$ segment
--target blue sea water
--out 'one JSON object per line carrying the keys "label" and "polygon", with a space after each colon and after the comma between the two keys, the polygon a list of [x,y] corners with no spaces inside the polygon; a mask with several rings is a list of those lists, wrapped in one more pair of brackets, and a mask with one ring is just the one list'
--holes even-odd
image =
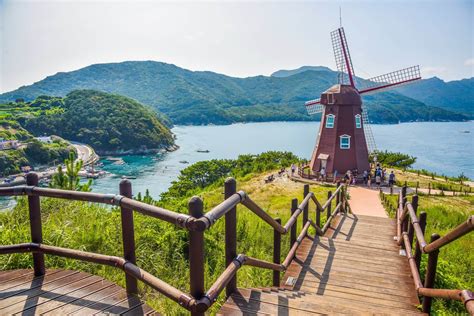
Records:
{"label": "blue sea water", "polygon": [[[177,126],[173,128],[180,149],[174,152],[148,156],[123,156],[124,165],[116,165],[104,160],[104,170],[111,172],[113,175],[94,181],[93,191],[107,193],[117,193],[120,180],[123,175],[136,177],[132,182],[134,194],[148,190],[153,197],[157,197],[168,188],[173,180],[177,179],[180,170],[197,161],[224,158],[235,158],[240,154],[256,154],[271,150],[290,151],[303,158],[309,158],[314,148],[319,122],[272,122],[268,123],[251,123],[220,126]],[[414,167],[418,169],[422,168],[446,175],[457,176],[462,172],[470,178],[474,178],[474,122],[417,122],[392,125],[372,125],[373,133],[379,150],[397,151],[418,157]],[[198,153],[199,150],[209,150],[209,153]],[[180,162],[185,160],[190,164],[184,164]]]}

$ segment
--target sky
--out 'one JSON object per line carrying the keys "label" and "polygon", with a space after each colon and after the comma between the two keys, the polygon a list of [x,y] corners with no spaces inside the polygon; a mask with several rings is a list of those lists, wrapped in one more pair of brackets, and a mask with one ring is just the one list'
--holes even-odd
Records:
{"label": "sky", "polygon": [[278,69],[293,69],[305,65],[321,65],[336,68],[329,33],[339,27],[339,7],[342,12],[342,19],[356,75],[367,78],[420,63],[423,77],[437,76],[448,81],[474,76],[473,1],[412,1],[318,1],[292,2],[270,1],[171,2],[147,1],[14,1],[0,0],[0,92],[11,91],[23,85],[29,85],[55,73],[76,70],[91,64],[137,60],[154,60],[170,63],[192,70],[207,70],[238,77],[269,75]]}

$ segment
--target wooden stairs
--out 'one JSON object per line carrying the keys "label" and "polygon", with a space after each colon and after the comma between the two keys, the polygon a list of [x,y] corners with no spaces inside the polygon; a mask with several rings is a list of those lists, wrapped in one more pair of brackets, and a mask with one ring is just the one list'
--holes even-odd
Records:
{"label": "wooden stairs", "polygon": [[240,289],[230,296],[219,312],[220,315],[304,315],[337,314],[366,315],[371,314],[384,315],[403,315],[422,314],[417,308],[419,302],[405,255],[400,257],[399,249],[393,238],[396,234],[396,224],[394,220],[386,218],[348,214],[337,216],[324,237],[306,237],[298,249],[295,259],[287,270],[279,288]]}

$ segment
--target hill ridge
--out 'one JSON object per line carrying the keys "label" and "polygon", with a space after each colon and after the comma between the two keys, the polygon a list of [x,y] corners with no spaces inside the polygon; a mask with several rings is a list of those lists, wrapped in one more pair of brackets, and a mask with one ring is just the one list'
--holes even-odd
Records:
{"label": "hill ridge", "polygon": [[[300,121],[317,120],[318,116],[307,116],[304,106],[304,101],[318,97],[320,93],[337,81],[337,73],[329,70],[319,71],[305,71],[286,77],[259,76],[243,78],[237,78],[209,71],[192,71],[175,65],[157,61],[125,61],[121,62],[95,64],[70,72],[62,72],[48,77],[31,85],[0,95],[0,102],[13,101],[19,98],[31,100],[40,95],[65,96],[72,90],[83,89],[92,89],[126,96],[148,105],[165,114],[176,124],[227,124],[239,122],[280,121]],[[397,123],[401,121],[464,120],[468,117],[435,107],[429,107],[423,103],[394,92],[387,92],[363,98],[372,116],[371,121],[375,123]]]}

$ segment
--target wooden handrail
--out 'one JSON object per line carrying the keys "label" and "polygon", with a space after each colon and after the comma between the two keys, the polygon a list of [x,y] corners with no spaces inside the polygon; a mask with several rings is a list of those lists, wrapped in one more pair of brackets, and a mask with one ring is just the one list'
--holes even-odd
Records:
{"label": "wooden handrail", "polygon": [[439,239],[427,245],[423,248],[423,252],[428,253],[435,251],[457,239],[465,235],[474,230],[474,220],[472,214],[465,222],[459,225],[450,232]]}
{"label": "wooden handrail", "polygon": [[[322,206],[306,184],[305,195],[299,206],[294,199],[293,213],[283,227],[278,219],[274,219],[251,199],[244,191],[235,192],[235,181],[229,184],[225,200],[207,213],[203,213],[201,200],[197,197],[192,198],[189,204],[190,214],[186,215],[131,199],[131,184],[125,180],[120,183],[121,194],[104,194],[37,187],[36,174],[30,174],[27,179],[27,184],[14,187],[0,187],[0,196],[12,196],[27,195],[30,200],[30,221],[40,218],[39,197],[48,197],[113,205],[121,207],[121,220],[129,223],[122,223],[122,230],[125,258],[105,255],[42,244],[41,221],[31,222],[33,238],[39,241],[14,245],[0,246],[0,254],[22,253],[30,252],[36,255],[55,255],[119,268],[126,273],[127,289],[128,293],[136,293],[136,280],[140,280],[197,315],[202,315],[214,302],[225,287],[235,282],[236,273],[244,265],[273,270],[278,272],[285,271],[293,259],[300,244],[307,235],[310,226],[316,227],[317,234],[322,234],[328,228],[333,217],[345,207],[346,199],[341,184]],[[222,217],[226,215],[226,228],[236,227],[227,220],[235,220],[235,216],[228,217],[229,212],[234,212],[238,203],[243,205],[272,227],[276,234],[284,234],[297,229],[295,225],[300,214],[305,214],[306,221],[299,235],[293,243],[283,263],[273,263],[240,254],[236,256],[208,290],[204,294],[203,244],[204,240],[203,233]],[[135,247],[133,233],[133,211],[162,220],[188,230],[190,234],[190,248],[192,261],[191,268],[191,295],[185,293],[148,273],[135,264]],[[328,209],[328,219],[322,230],[312,221],[306,218],[309,201],[314,201],[318,214]],[[35,273],[44,274],[44,262],[41,256],[35,263]],[[228,245],[234,249],[236,233],[231,233],[226,240],[226,257]],[[332,213],[329,208],[334,197],[338,197],[338,204]],[[282,239],[278,238],[274,241],[280,243]]]}
{"label": "wooden handrail", "polygon": [[[397,212],[396,216],[397,220],[397,243],[404,248],[417,293],[424,297],[422,307],[423,312],[430,313],[431,309],[431,298],[438,298],[462,301],[470,315],[474,315],[474,295],[470,290],[448,289],[435,289],[433,288],[436,271],[439,249],[444,246],[474,230],[474,220],[472,215],[468,217],[467,221],[459,225],[442,237],[436,234],[432,235],[430,243],[427,245],[424,235],[424,228],[426,224],[426,213],[421,213],[422,220],[419,220],[415,209],[411,203],[407,202],[406,195],[406,188],[400,192],[398,202]],[[421,280],[419,263],[422,254],[429,254],[424,285]],[[416,247],[415,256],[413,256],[412,246],[413,236],[408,233],[407,229],[416,235]],[[419,202],[416,194],[413,198],[414,203]],[[408,216],[411,226],[405,226]]]}

